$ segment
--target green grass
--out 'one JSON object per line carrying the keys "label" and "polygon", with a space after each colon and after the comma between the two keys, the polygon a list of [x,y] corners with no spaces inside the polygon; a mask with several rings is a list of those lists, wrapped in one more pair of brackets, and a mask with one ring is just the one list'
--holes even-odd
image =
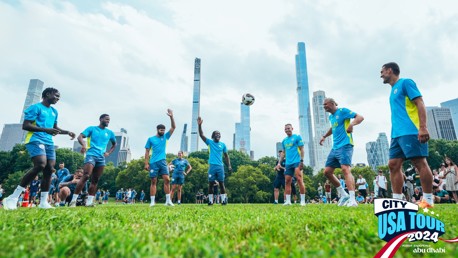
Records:
{"label": "green grass", "polygon": [[[0,257],[319,257],[373,257],[385,243],[377,237],[377,218],[373,215],[373,205],[361,205],[357,208],[338,207],[334,205],[310,205],[303,207],[296,205],[285,207],[281,205],[263,204],[230,204],[226,206],[216,205],[212,206],[189,204],[167,208],[160,203],[151,209],[148,205],[114,205],[110,204],[89,208],[82,207],[45,210],[23,208],[16,211],[0,210]],[[458,237],[457,216],[457,205],[436,205],[434,211],[439,213],[441,219],[446,225],[446,232],[442,237],[447,239]],[[434,248],[446,247],[446,254],[426,255],[432,257],[458,257],[458,244],[439,243],[429,245]],[[419,257],[413,251],[413,247],[401,247],[395,257]],[[429,244],[424,242],[412,244]]]}

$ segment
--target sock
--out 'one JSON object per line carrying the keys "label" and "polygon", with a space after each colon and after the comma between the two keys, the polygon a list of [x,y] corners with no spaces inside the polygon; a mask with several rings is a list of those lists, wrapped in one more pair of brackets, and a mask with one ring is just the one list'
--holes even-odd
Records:
{"label": "sock", "polygon": [[300,194],[301,201],[302,202],[300,203],[305,202],[305,194]]}
{"label": "sock", "polygon": [[181,200],[178,200],[178,203],[181,203]]}
{"label": "sock", "polygon": [[224,202],[226,199],[226,194],[221,194],[221,202]]}
{"label": "sock", "polygon": [[347,197],[348,195],[342,187],[343,186],[340,186],[335,189],[340,193],[341,197]]}
{"label": "sock", "polygon": [[393,193],[393,197],[394,199],[398,199],[402,200],[403,199],[403,195],[401,194],[399,194]]}
{"label": "sock", "polygon": [[21,194],[24,190],[25,192],[25,188],[19,185],[17,187],[11,196],[13,198],[18,198]]}
{"label": "sock", "polygon": [[155,201],[155,196],[150,196],[151,198],[151,203],[152,205]]}
{"label": "sock", "polygon": [[166,203],[170,203],[171,202],[170,198],[170,194],[166,194]]}
{"label": "sock", "polygon": [[93,202],[94,196],[92,195],[88,195],[86,206],[89,205],[93,204]]}
{"label": "sock", "polygon": [[350,201],[356,202],[355,195],[355,191],[349,191],[350,199]]}
{"label": "sock", "polygon": [[278,203],[278,199],[275,199],[275,203]]}
{"label": "sock", "polygon": [[48,200],[48,193],[50,192],[41,192],[40,201],[40,203],[45,204],[43,203],[48,203],[47,198]]}
{"label": "sock", "polygon": [[285,203],[291,203],[291,195],[286,195],[286,199]]}
{"label": "sock", "polygon": [[434,203],[433,201],[433,197],[432,193],[423,193],[423,197],[426,201],[427,203],[432,205]]}
{"label": "sock", "polygon": [[213,194],[209,194],[209,203],[213,203]]}
{"label": "sock", "polygon": [[[73,196],[71,202],[76,202],[79,195],[77,194],[73,194]],[[61,202],[65,203],[65,201],[60,202],[63,203]]]}

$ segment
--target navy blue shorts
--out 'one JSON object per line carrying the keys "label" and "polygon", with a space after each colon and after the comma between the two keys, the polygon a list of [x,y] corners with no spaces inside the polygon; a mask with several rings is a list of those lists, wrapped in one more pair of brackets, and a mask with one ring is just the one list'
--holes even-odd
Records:
{"label": "navy blue shorts", "polygon": [[418,135],[406,135],[391,139],[391,142],[389,152],[389,158],[394,159],[398,158],[407,159],[418,157],[428,157],[428,143],[421,143],[418,139]]}
{"label": "navy blue shorts", "polygon": [[105,166],[105,157],[101,157],[95,156],[87,155],[85,159],[84,164],[90,163],[91,164],[95,167]]}
{"label": "navy blue shorts", "polygon": [[286,165],[284,175],[293,176],[291,177],[295,176],[295,170],[298,166],[299,167],[300,162],[296,162],[298,163],[288,164]]}
{"label": "navy blue shorts", "polygon": [[208,174],[209,182],[219,181],[220,182],[224,182],[225,177],[224,172],[224,166],[222,165],[209,164]]}
{"label": "navy blue shorts", "polygon": [[30,142],[25,145],[26,148],[31,158],[32,158],[36,156],[46,156],[47,160],[55,160],[56,158],[55,150],[54,145],[46,145],[42,143],[36,142]]}
{"label": "navy blue shorts", "polygon": [[184,176],[173,176],[171,182],[172,185],[183,185],[184,183]]}
{"label": "navy blue shorts", "polygon": [[169,172],[166,160],[161,160],[151,163],[150,164],[150,170],[149,174],[150,178],[155,178],[159,176],[165,175],[169,175]]}
{"label": "navy blue shorts", "polygon": [[274,188],[278,188],[279,189],[282,185],[284,189],[285,187],[285,176],[282,174],[283,175],[277,174],[274,181]]}
{"label": "navy blue shorts", "polygon": [[325,166],[326,167],[339,168],[343,165],[348,165],[350,166],[352,162],[353,149],[353,145],[349,144],[348,144],[336,149],[332,149],[329,155],[328,156]]}

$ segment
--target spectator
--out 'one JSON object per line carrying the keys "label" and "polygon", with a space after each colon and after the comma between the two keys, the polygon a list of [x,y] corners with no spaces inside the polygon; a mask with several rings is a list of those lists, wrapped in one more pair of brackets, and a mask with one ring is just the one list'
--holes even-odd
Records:
{"label": "spectator", "polygon": [[433,187],[434,193],[434,202],[437,203],[448,203],[450,202],[450,198],[448,192],[445,190],[440,190],[439,187]]}
{"label": "spectator", "polygon": [[0,184],[0,206],[2,206],[3,197],[4,189],[2,188],[2,184]]}
{"label": "spectator", "polygon": [[378,190],[378,197],[382,198],[386,198],[388,197],[387,190],[387,180],[385,176],[383,175],[383,171],[381,170],[377,171],[379,172],[376,178],[377,182]]}
{"label": "spectator", "polygon": [[411,202],[413,203],[420,202],[422,199],[423,195],[421,191],[420,192],[420,187],[415,187],[413,196],[412,197]]}
{"label": "spectator", "polygon": [[446,157],[445,160],[445,165],[446,169],[445,176],[446,187],[447,191],[451,192],[454,200],[458,205],[458,198],[457,194],[458,188],[458,178],[457,176],[458,168],[454,162],[448,157]]}
{"label": "spectator", "polygon": [[365,199],[364,196],[362,196],[361,192],[358,192],[358,194],[356,198],[356,201],[360,204],[361,204],[365,203]]}
{"label": "spectator", "polygon": [[142,190],[140,194],[140,202],[143,203],[144,202],[145,194],[144,190]]}
{"label": "spectator", "polygon": [[318,189],[317,189],[319,197],[321,198],[323,195],[323,188],[321,184],[322,183],[318,183]]}
{"label": "spectator", "polygon": [[367,195],[367,191],[366,188],[367,190],[366,184],[367,184],[365,179],[363,178],[361,174],[360,174],[358,179],[356,183],[356,186],[358,186],[358,190],[364,198],[365,199]]}
{"label": "spectator", "polygon": [[331,197],[331,183],[330,185],[329,180],[326,180],[324,187],[325,189],[325,194],[327,201],[327,203],[331,204],[332,203],[331,200],[332,200]]}
{"label": "spectator", "polygon": [[440,186],[441,189],[445,189],[444,188],[446,184],[445,176],[446,170],[445,163],[441,163],[441,165],[439,169],[439,177],[442,181],[442,184]]}
{"label": "spectator", "polygon": [[411,167],[409,171],[409,169],[406,170],[406,177],[405,181],[406,185],[406,198],[409,203],[412,199],[412,198],[414,191],[414,179],[412,173],[415,170],[412,168]]}
{"label": "spectator", "polygon": [[204,196],[202,188],[201,190],[200,188],[196,195],[196,203],[198,204],[202,204],[203,202]]}

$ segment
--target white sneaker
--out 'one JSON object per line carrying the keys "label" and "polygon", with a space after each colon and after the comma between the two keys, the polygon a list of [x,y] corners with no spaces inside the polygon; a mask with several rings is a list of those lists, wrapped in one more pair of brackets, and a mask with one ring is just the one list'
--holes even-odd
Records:
{"label": "white sneaker", "polygon": [[349,201],[346,206],[349,207],[357,207],[358,205],[359,204],[355,201]]}
{"label": "white sneaker", "polygon": [[288,205],[292,205],[292,203],[290,202],[286,202],[283,204],[284,206]]}
{"label": "white sneaker", "polygon": [[17,208],[18,198],[14,198],[8,197],[3,200],[3,208],[6,210],[16,210]]}
{"label": "white sneaker", "polygon": [[155,206],[155,202],[154,202],[150,204],[150,208],[151,207]]}
{"label": "white sneaker", "polygon": [[339,203],[338,201],[338,206],[343,206],[347,204],[350,198],[350,197],[348,194],[347,196],[340,198]]}
{"label": "white sneaker", "polygon": [[69,207],[73,208],[76,207],[76,202],[78,201],[74,200],[76,201],[71,201],[69,205]]}
{"label": "white sneaker", "polygon": [[171,202],[166,202],[165,205],[168,206],[173,206],[175,205]]}
{"label": "white sneaker", "polygon": [[43,209],[55,209],[55,207],[54,207],[47,202],[43,202],[39,204],[38,207],[38,208]]}
{"label": "white sneaker", "polygon": [[304,202],[300,202],[300,206],[306,206],[306,203]]}

